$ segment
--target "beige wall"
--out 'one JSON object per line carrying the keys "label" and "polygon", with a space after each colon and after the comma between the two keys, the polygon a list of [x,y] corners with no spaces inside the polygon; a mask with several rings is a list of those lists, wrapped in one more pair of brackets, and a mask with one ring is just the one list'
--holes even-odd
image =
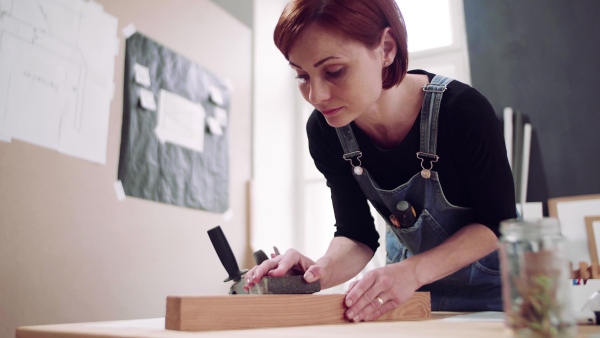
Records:
{"label": "beige wall", "polygon": [[[247,211],[246,182],[250,179],[251,154],[251,30],[208,0],[99,0],[106,12],[118,17],[120,45],[115,68],[115,94],[111,105],[106,166],[95,164],[22,142],[0,143],[0,338],[14,337],[15,327],[25,325],[163,317],[166,295],[185,294],[227,294],[229,285],[222,282],[226,275],[205,232],[216,225],[222,226],[239,261],[247,250]],[[222,78],[229,78],[235,87],[230,116],[230,195],[231,217],[129,197],[123,202],[118,201],[113,187],[117,174],[122,116],[124,56],[125,45],[121,30],[132,22],[139,32],[198,63]]]}

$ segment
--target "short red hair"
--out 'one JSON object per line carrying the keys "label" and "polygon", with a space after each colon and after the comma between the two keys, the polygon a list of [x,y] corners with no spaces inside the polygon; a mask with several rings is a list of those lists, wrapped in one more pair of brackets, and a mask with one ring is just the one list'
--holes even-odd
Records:
{"label": "short red hair", "polygon": [[291,0],[286,6],[281,15],[274,31],[274,40],[275,44],[285,57],[289,60],[289,52],[299,33],[303,28],[314,22],[336,28],[352,38],[361,42],[368,48],[373,48],[380,42],[381,34],[388,26],[397,45],[397,52],[393,63],[388,67],[384,68],[382,85],[383,89],[388,89],[400,83],[407,72],[408,62],[407,35],[404,20],[395,0]]}

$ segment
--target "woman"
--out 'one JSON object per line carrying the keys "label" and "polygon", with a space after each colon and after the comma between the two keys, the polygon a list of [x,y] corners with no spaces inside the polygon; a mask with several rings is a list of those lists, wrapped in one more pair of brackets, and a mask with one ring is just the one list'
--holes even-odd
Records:
{"label": "woman", "polygon": [[[350,279],[363,269],[378,247],[378,237],[367,201],[389,222],[386,237],[387,265],[368,272],[362,279],[351,284],[345,298],[346,316],[353,321],[372,320],[402,304],[417,290],[431,292],[433,310],[459,311],[502,310],[499,264],[496,250],[499,221],[516,217],[514,185],[498,120],[490,104],[479,92],[465,84],[419,70],[407,72],[408,56],[403,18],[394,0],[293,0],[285,8],[274,31],[275,43],[297,73],[298,85],[303,97],[316,108],[307,123],[310,153],[330,188],[336,221],[336,232],[325,255],[315,261],[294,250],[266,261],[246,273],[247,286],[251,286],[266,275],[281,276],[293,269],[302,272],[307,283],[319,280],[323,289],[338,285]],[[399,201],[408,201],[416,211],[417,221],[411,225],[398,224],[400,213],[396,206]]]}

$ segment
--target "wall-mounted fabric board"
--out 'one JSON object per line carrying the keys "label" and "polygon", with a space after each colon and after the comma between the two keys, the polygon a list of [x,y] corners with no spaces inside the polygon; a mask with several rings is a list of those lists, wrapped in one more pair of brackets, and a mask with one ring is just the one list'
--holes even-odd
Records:
{"label": "wall-mounted fabric board", "polygon": [[227,119],[232,91],[231,86],[201,66],[137,32],[126,39],[126,46],[122,134],[118,177],[122,184],[126,195],[174,205],[220,213],[228,210],[229,190],[229,172]]}

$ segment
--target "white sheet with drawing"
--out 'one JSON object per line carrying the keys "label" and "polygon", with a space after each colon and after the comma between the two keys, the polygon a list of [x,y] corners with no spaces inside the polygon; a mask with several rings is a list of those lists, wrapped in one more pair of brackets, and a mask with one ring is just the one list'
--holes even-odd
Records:
{"label": "white sheet with drawing", "polygon": [[103,7],[94,1],[74,0],[0,0],[0,140],[8,142],[13,138],[98,163],[105,164],[110,102],[114,92],[114,63],[119,45],[117,34],[117,19],[103,11]]}

